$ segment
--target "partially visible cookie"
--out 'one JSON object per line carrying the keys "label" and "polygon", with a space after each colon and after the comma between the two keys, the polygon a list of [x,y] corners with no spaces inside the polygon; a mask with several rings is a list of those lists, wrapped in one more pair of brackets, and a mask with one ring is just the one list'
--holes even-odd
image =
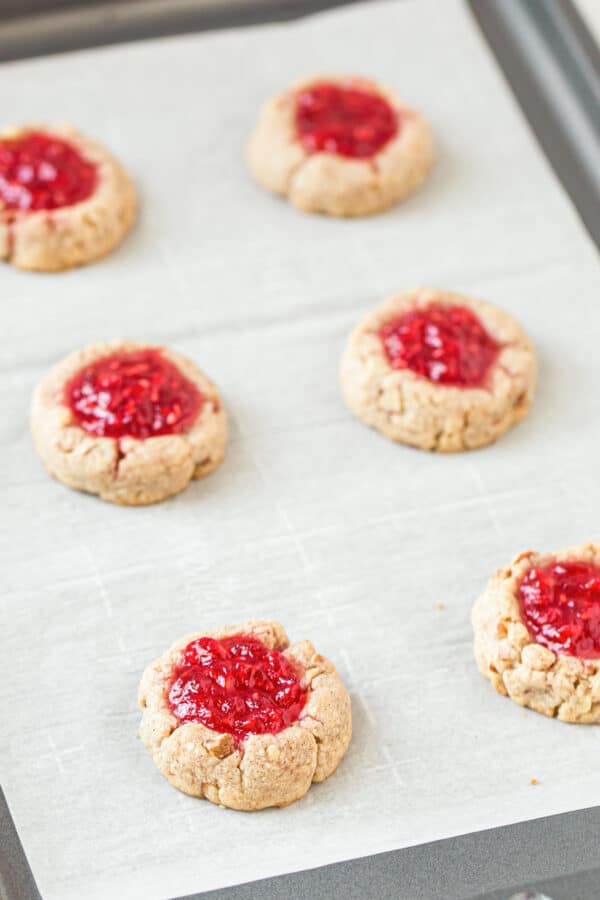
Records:
{"label": "partially visible cookie", "polygon": [[53,367],[34,392],[31,419],[32,435],[37,452],[51,474],[70,487],[98,495],[105,500],[124,505],[144,505],[157,502],[184,489],[191,479],[205,477],[220,464],[224,456],[227,437],[227,421],[216,386],[191,362],[173,350],[125,341],[118,341],[107,344],[94,344],[71,354]]}
{"label": "partially visible cookie", "polygon": [[334,772],[348,747],[352,731],[350,698],[333,665],[317,653],[309,640],[290,645],[282,625],[271,621],[253,621],[212,631],[201,631],[181,639],[144,671],[139,690],[139,701],[143,711],[140,734],[161,773],[180,791],[226,807],[247,811],[287,805],[304,796],[313,782],[323,781]]}
{"label": "partially visible cookie", "polygon": [[523,330],[510,316],[488,303],[448,291],[417,289],[395,295],[369,315],[351,334],[341,362],[340,376],[342,392],[347,405],[357,417],[392,440],[428,450],[459,451],[476,448],[494,441],[528,412],[533,396],[536,378],[536,362],[532,345]]}
{"label": "partially visible cookie", "polygon": [[0,257],[19,268],[49,272],[63,270],[91,262],[105,255],[119,244],[134,222],[136,211],[136,194],[129,177],[117,161],[102,147],[70,127],[37,125],[11,128],[0,133]]}
{"label": "partially visible cookie", "polygon": [[472,612],[475,658],[481,674],[490,681],[500,694],[507,695],[520,705],[566,722],[589,724],[600,723],[600,544],[591,543],[550,554],[542,554],[530,551],[519,554],[509,566],[496,572],[475,604]]}
{"label": "partially visible cookie", "polygon": [[250,171],[262,186],[285,197],[295,206],[303,211],[343,217],[365,216],[385,210],[413,192],[425,178],[433,162],[433,143],[430,128],[423,118],[403,103],[392,91],[364,78],[334,75],[314,77],[300,83],[266,102],[247,148],[247,160]]}

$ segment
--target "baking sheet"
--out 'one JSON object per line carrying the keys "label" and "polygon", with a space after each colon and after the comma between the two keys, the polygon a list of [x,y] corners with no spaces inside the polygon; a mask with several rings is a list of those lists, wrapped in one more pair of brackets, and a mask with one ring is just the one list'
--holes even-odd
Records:
{"label": "baking sheet", "polygon": [[[8,802],[44,898],[165,898],[598,803],[600,730],[550,722],[499,697],[477,673],[471,655],[470,606],[492,570],[523,548],[553,548],[597,537],[600,490],[597,477],[600,280],[596,253],[527,130],[466,8],[457,0],[406,0],[359,5],[289,25],[169,39],[3,66],[0,96],[5,121],[69,120],[107,143],[137,177],[143,201],[140,225],[121,250],[100,264],[61,276],[26,275],[4,267],[1,340],[4,540],[2,773]],[[143,666],[185,631],[252,617],[277,617],[293,639],[309,637],[336,662],[352,693],[355,737],[339,772],[293,807],[250,815],[228,812],[177,793],[161,778],[137,737],[136,687]],[[118,336],[164,342],[191,356],[219,383],[231,418],[231,444],[220,471],[166,504],[137,510],[115,508],[52,483],[34,457],[28,433],[27,408],[32,387],[54,361],[81,344]],[[518,317],[536,343],[541,363],[540,389],[530,417],[493,447],[469,454],[437,457],[390,444],[346,413],[337,388],[337,365],[348,330],[388,293],[423,282],[484,296]],[[422,192],[387,215],[353,223],[303,216],[256,187],[246,175],[240,151],[262,99],[307,72],[359,71],[388,82],[430,119],[438,139],[439,163]]]}

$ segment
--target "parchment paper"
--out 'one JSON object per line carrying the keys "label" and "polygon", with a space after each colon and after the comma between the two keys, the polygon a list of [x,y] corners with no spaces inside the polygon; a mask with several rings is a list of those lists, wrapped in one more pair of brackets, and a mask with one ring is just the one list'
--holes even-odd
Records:
{"label": "parchment paper", "polygon": [[[524,548],[551,549],[598,537],[599,478],[600,283],[596,253],[524,124],[467,10],[456,0],[363,4],[290,25],[176,38],[3,66],[0,103],[3,121],[69,120],[112,147],[137,179],[143,201],[140,225],[121,250],[102,263],[65,275],[37,276],[2,268],[2,478],[0,502],[6,527],[1,668],[3,781],[20,835],[45,900],[166,898],[600,802],[600,728],[570,727],[527,712],[495,694],[472,663],[470,607],[492,571]],[[277,617],[293,639],[309,637],[336,662],[352,693],[356,736],[338,774],[287,810],[250,814],[231,813],[178,793],[159,775],[137,737],[136,687],[143,667],[182,633],[252,617]],[[27,430],[31,388],[53,362],[81,344],[118,336],[165,342],[194,358],[222,388],[233,427],[228,456],[219,472],[168,503],[145,509],[119,509],[53,483],[34,456]],[[336,386],[339,355],[350,327],[389,293],[421,283],[454,288],[490,299],[520,319],[535,341],[542,367],[537,401],[528,420],[486,451],[443,457],[395,446],[349,416]],[[422,192],[389,214],[362,221],[343,222],[301,215],[254,185],[245,172],[241,149],[262,99],[308,72],[361,71],[389,83],[432,121],[440,152],[436,170]]]}

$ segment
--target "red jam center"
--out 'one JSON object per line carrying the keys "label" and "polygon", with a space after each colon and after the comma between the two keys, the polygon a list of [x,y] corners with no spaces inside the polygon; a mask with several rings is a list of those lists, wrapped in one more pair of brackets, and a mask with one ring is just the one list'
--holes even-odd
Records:
{"label": "red jam center", "polygon": [[498,355],[500,346],[485,329],[477,316],[467,307],[432,304],[426,307],[412,309],[384,325],[379,333],[390,365],[395,369],[409,369],[437,384],[469,388],[482,386],[485,382],[488,372]]}
{"label": "red jam center", "polygon": [[555,562],[547,566],[528,570],[520,583],[519,594],[522,616],[529,631],[536,641],[558,654],[564,654],[581,658],[600,658],[600,566],[582,562]]}
{"label": "red jam center", "polygon": [[83,157],[74,146],[60,138],[39,132],[29,132],[20,137],[0,141],[0,206],[13,210],[31,211],[50,210],[78,203],[88,198],[96,187],[97,173],[95,164]]}
{"label": "red jam center", "polygon": [[317,83],[298,92],[296,100],[296,126],[298,138],[307,150],[314,152],[327,152],[353,158],[368,158],[374,156],[398,131],[398,116],[389,103],[380,95],[363,89],[330,83]]}
{"label": "red jam center", "polygon": [[99,359],[77,373],[65,388],[65,400],[81,428],[93,435],[118,438],[128,436],[140,439],[161,435],[180,433],[190,427],[202,407],[203,397],[194,384],[182,375],[179,369],[156,349],[146,349],[137,351],[112,354]]}
{"label": "red jam center", "polygon": [[306,701],[307,693],[300,683],[299,674],[293,665],[281,652],[268,649],[259,639],[243,634],[218,640],[208,637],[202,637],[188,644],[183,653],[168,694],[169,707],[180,722],[198,722],[219,733],[232,734],[238,743],[250,735],[280,732],[298,719]]}

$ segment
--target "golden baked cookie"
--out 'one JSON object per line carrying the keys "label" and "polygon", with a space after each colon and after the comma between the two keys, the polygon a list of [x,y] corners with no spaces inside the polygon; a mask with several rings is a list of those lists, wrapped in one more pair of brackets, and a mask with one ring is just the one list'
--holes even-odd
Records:
{"label": "golden baked cookie", "polygon": [[481,674],[491,682],[497,691],[518,703],[550,717],[573,723],[600,723],[600,544],[591,543],[550,554],[542,554],[530,551],[519,554],[509,566],[496,572],[475,604],[472,612],[475,658]]}
{"label": "golden baked cookie", "polygon": [[490,304],[452,292],[422,288],[395,295],[369,315],[351,334],[341,361],[340,379],[343,396],[348,407],[357,417],[392,440],[424,449],[448,452],[477,448],[493,441],[526,415],[532,401],[536,378],[536,362],[532,345],[521,327],[508,315]]}
{"label": "golden baked cookie", "polygon": [[433,143],[430,128],[423,118],[404,104],[392,91],[364,78],[334,75],[326,75],[305,80],[265,104],[247,147],[247,163],[255,179],[270,191],[285,197],[295,206],[304,211],[342,217],[366,216],[385,210],[410,194],[422,183],[433,162]]}
{"label": "golden baked cookie", "polygon": [[224,458],[227,435],[227,421],[216,387],[191,361],[169,349],[125,341],[117,341],[106,344],[94,344],[71,354],[53,367],[33,393],[31,424],[34,445],[50,474],[70,487],[98,495],[105,500],[124,505],[144,505],[157,502],[184,489],[191,479],[201,478],[213,471]]}
{"label": "golden baked cookie", "polygon": [[101,146],[67,126],[30,125],[7,129],[0,133],[0,259],[10,262],[18,268],[50,272],[63,270],[91,262],[105,255],[120,243],[133,224],[136,213],[136,195],[129,177],[117,161]]}
{"label": "golden baked cookie", "polygon": [[143,711],[140,735],[159,769],[171,784],[183,792],[232,809],[251,810],[288,805],[306,794],[313,782],[323,781],[334,772],[349,746],[352,731],[350,697],[331,662],[316,653],[310,641],[301,641],[290,646],[284,627],[273,621],[255,621],[189,635],[175,643],[168,651],[145,670],[139,687],[139,701]]}

